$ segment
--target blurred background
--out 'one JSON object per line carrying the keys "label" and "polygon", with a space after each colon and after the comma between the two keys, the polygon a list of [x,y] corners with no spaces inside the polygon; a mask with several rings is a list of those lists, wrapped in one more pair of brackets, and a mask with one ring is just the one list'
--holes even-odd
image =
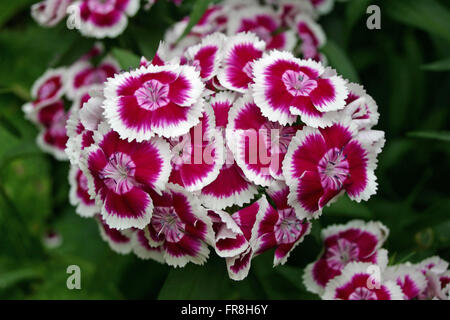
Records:
{"label": "blurred background", "polygon": [[[91,47],[94,42],[67,28],[64,21],[54,28],[40,28],[30,17],[30,6],[34,0],[0,1],[0,299],[242,299],[314,299],[318,297],[305,291],[302,281],[303,268],[317,257],[321,250],[320,229],[334,223],[343,223],[355,218],[383,221],[391,231],[386,245],[392,262],[417,261],[434,254],[450,261],[450,128],[449,124],[450,78],[450,14],[448,1],[430,0],[353,0],[337,2],[333,11],[319,20],[329,39],[323,50],[330,64],[348,79],[361,83],[377,102],[381,116],[377,128],[386,132],[387,143],[380,157],[376,173],[379,184],[378,193],[367,202],[358,204],[343,197],[334,205],[325,209],[320,221],[314,222],[312,233],[296,248],[285,266],[272,268],[272,253],[268,252],[253,260],[249,277],[239,283],[228,279],[225,261],[212,254],[205,267],[188,264],[184,269],[176,269],[150,261],[143,261],[132,255],[122,256],[114,253],[100,237],[95,220],[78,217],[68,201],[67,163],[60,162],[39,150],[35,143],[37,130],[24,116],[20,106],[30,100],[30,86],[47,68],[70,64]],[[152,58],[165,31],[169,26],[192,13],[202,0],[186,0],[179,6],[160,0],[148,11],[141,10],[130,22],[125,32],[116,39],[106,41],[105,45],[120,62],[131,59],[128,53]],[[366,9],[371,3],[381,7],[381,30],[368,30]],[[81,267],[81,290],[67,290],[67,266],[74,264]],[[51,239],[62,241],[55,249],[47,246]]]}

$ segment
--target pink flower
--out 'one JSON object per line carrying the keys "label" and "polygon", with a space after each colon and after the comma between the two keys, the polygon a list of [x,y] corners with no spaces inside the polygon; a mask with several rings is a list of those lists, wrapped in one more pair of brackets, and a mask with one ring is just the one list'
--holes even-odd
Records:
{"label": "pink flower", "polygon": [[450,281],[449,263],[437,256],[432,257],[428,258],[415,265],[415,268],[423,274],[426,278],[426,287],[419,295],[419,299],[425,300],[426,299],[433,299],[448,300],[448,293],[444,290]]}
{"label": "pink flower", "polygon": [[385,280],[391,280],[397,284],[402,290],[404,296],[404,300],[409,300],[418,298],[419,294],[423,292],[427,285],[427,281],[424,275],[418,270],[409,264],[402,264],[400,265],[390,266],[386,268],[382,275]]}
{"label": "pink flower", "polygon": [[147,67],[141,67],[134,71],[122,73],[108,80],[105,87],[105,116],[113,130],[117,131],[123,139],[142,141],[150,138],[157,134],[168,138],[175,137],[185,134],[198,123],[203,104],[202,94],[204,87],[199,74],[192,66],[169,65],[159,66],[151,65]]}
{"label": "pink flower", "polygon": [[253,65],[255,61],[261,57],[265,49],[265,43],[257,38],[253,33],[240,33],[236,35],[228,38],[223,49],[222,66],[218,73],[218,79],[221,85],[227,89],[243,93],[247,91],[248,87],[253,81]]}
{"label": "pink flower", "polygon": [[89,182],[89,192],[101,206],[101,214],[106,223],[112,228],[123,229],[133,227],[142,229],[148,224],[152,215],[153,205],[149,192],[154,191],[159,192],[164,189],[170,174],[170,156],[169,145],[159,137],[140,143],[134,141],[130,142],[120,139],[118,134],[103,123],[98,128],[94,135],[95,143],[83,151],[80,165]]}
{"label": "pink flower", "polygon": [[185,191],[182,187],[169,183],[160,196],[152,192],[152,197],[154,205],[153,215],[150,222],[145,229],[145,234],[151,247],[161,247],[163,258],[168,265],[179,267],[183,267],[189,262],[201,265],[205,263],[209,255],[208,245],[212,240],[213,234],[211,222],[204,209],[193,195]]}
{"label": "pink flower", "polygon": [[216,253],[221,257],[225,257],[229,276],[233,280],[242,280],[247,276],[251,265],[251,261],[255,254],[253,246],[255,231],[254,231],[257,214],[266,209],[269,204],[265,198],[263,198],[236,212],[230,216],[228,213],[221,211],[209,211],[208,213],[213,222],[213,227],[215,235],[215,247]]}
{"label": "pink flower", "polygon": [[331,125],[336,119],[335,111],[344,108],[348,92],[344,80],[331,69],[327,69],[317,62],[310,60],[301,60],[293,57],[292,53],[273,51],[254,63],[253,71],[254,77],[254,98],[256,103],[261,109],[262,113],[272,121],[277,121],[282,124],[293,123],[299,115],[304,123],[313,127],[322,127]]}
{"label": "pink flower", "polygon": [[361,85],[354,83],[348,83],[347,86],[349,93],[347,98],[345,102],[346,106],[341,112],[353,122],[357,126],[359,130],[370,129],[378,123],[379,116],[377,104],[371,96],[367,94],[363,87]]}
{"label": "pink flower", "polygon": [[54,26],[60,22],[67,14],[67,8],[73,0],[43,0],[43,1],[36,3],[31,6],[31,15],[38,24],[45,27],[50,27]]}
{"label": "pink flower", "polygon": [[376,192],[376,179],[374,172],[376,165],[376,154],[382,149],[373,147],[373,140],[369,145],[358,137],[350,125],[337,123],[332,126],[322,129],[317,129],[306,127],[299,131],[292,140],[283,163],[283,173],[290,190],[288,203],[294,207],[299,218],[316,218],[321,215],[322,208],[343,193],[346,192],[351,199],[356,201],[367,200]]}
{"label": "pink flower", "polygon": [[97,92],[103,89],[102,86],[93,86],[88,90],[84,90],[84,93],[79,94],[72,105],[70,115],[67,121],[66,127],[68,138],[65,151],[72,165],[78,165],[81,154],[80,152],[94,143],[93,136],[99,125],[104,119],[102,114],[103,110],[102,105],[104,100],[101,93]]}
{"label": "pink flower", "polygon": [[76,213],[83,217],[92,217],[96,214],[100,213],[100,208],[96,204],[94,199],[92,199],[89,193],[88,180],[81,169],[77,166],[74,165],[70,167],[69,174],[69,185],[70,183],[69,200],[71,205],[76,207]]}
{"label": "pink flower", "polygon": [[58,101],[65,93],[64,83],[65,79],[65,68],[59,68],[57,69],[50,69],[45,72],[41,77],[37,79],[33,85],[31,90],[31,94],[33,101],[25,104],[22,108],[27,118],[35,122],[36,120],[36,113],[43,107]]}
{"label": "pink flower", "polygon": [[64,103],[61,99],[57,101],[45,106],[40,109],[39,110],[36,116],[37,121],[41,129],[37,139],[37,143],[41,149],[53,155],[58,160],[67,160],[67,156],[65,152],[66,144],[68,139],[66,131],[66,122],[69,116],[69,115],[64,108]]}
{"label": "pink flower", "polygon": [[128,23],[128,17],[134,16],[138,11],[140,4],[140,0],[80,0],[72,4],[67,10],[70,15],[69,19],[75,28],[79,29],[82,35],[89,37],[102,38],[108,37],[113,38],[122,33],[125,29]]}
{"label": "pink flower", "polygon": [[334,225],[322,230],[322,237],[325,247],[318,260],[310,264],[306,267],[303,279],[305,285],[308,291],[321,295],[330,280],[342,274],[346,265],[352,262],[363,262],[377,264],[382,270],[386,267],[388,260],[386,249],[380,249],[384,243],[388,235],[388,229],[382,224],[378,222],[364,222],[360,220],[354,220],[344,225]]}
{"label": "pink flower", "polygon": [[278,122],[273,122],[264,117],[252,98],[251,94],[247,93],[243,97],[239,98],[231,109],[229,115],[229,122],[227,128],[227,142],[230,148],[233,153],[237,163],[249,180],[257,184],[268,186],[274,178],[284,180],[281,166],[292,138],[300,127],[281,126]]}
{"label": "pink flower", "polygon": [[311,3],[307,0],[272,0],[278,7],[278,13],[283,23],[283,26],[288,26],[292,25],[295,21],[297,16],[301,14],[307,16],[315,18],[314,8]]}
{"label": "pink flower", "polygon": [[[241,206],[245,203],[249,203],[257,192],[256,186],[248,181],[241,169],[234,161],[234,156],[226,143],[225,150],[225,162],[221,168],[217,177],[214,181],[202,188],[200,198],[204,206],[211,209],[223,209],[235,205]],[[236,99],[236,94],[231,92],[224,91],[217,93],[210,99],[209,103],[214,111],[216,122],[216,128],[221,131],[225,136],[225,129],[228,123],[228,114]]]}
{"label": "pink flower", "polygon": [[188,191],[196,191],[201,189],[216,179],[224,162],[224,148],[222,134],[216,130],[216,124],[213,109],[208,105],[206,105],[201,118],[199,124],[190,130],[188,134],[170,140],[172,157],[172,172],[169,181],[182,186]]}
{"label": "pink flower", "polygon": [[309,0],[319,14],[323,15],[328,13],[333,9],[335,0]]}
{"label": "pink flower", "polygon": [[326,37],[322,27],[313,20],[309,16],[305,15],[298,15],[295,21],[295,25],[298,35],[301,40],[300,51],[304,59],[312,59],[316,61],[321,61],[322,59],[319,50],[326,42]]}
{"label": "pink flower", "polygon": [[296,43],[296,38],[293,30],[281,30],[282,20],[272,8],[268,6],[249,6],[239,10],[235,10],[229,19],[227,29],[228,35],[233,35],[242,32],[251,32],[255,34],[267,44],[267,49],[292,50]]}
{"label": "pink flower", "polygon": [[200,44],[191,47],[186,51],[185,55],[188,64],[194,66],[200,73],[201,78],[206,81],[211,79],[217,75],[219,66],[221,59],[222,48],[225,42],[226,38],[223,34],[219,33],[214,33],[204,38]]}
{"label": "pink flower", "polygon": [[89,60],[80,60],[70,67],[66,76],[67,80],[66,85],[66,93],[69,99],[75,99],[81,92],[94,85],[103,85],[106,80],[112,77],[120,71],[120,67],[116,61],[109,57],[107,57],[101,61],[98,66],[94,66]]}
{"label": "pink flower", "polygon": [[276,248],[274,254],[274,266],[286,263],[287,259],[294,248],[303,241],[304,237],[309,234],[311,227],[311,223],[300,220],[296,217],[294,209],[287,204],[287,200],[289,191],[288,187],[281,181],[276,181],[268,188],[267,192],[275,204],[276,208],[270,205],[266,206],[265,210],[261,210],[258,214],[255,225],[256,225],[255,234],[256,239],[255,248],[255,253],[260,254],[272,248]]}
{"label": "pink flower", "polygon": [[372,270],[376,270],[380,267],[371,263],[351,262],[344,267],[342,274],[330,280],[326,286],[322,299],[327,300],[403,300],[403,294],[400,287],[394,281],[383,281],[374,276]]}

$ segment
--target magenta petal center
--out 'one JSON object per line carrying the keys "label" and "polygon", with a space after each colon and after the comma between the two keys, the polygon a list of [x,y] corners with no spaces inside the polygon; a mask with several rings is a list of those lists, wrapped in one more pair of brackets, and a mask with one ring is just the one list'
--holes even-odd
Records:
{"label": "magenta petal center", "polygon": [[275,238],[279,244],[286,243],[292,243],[296,241],[300,235],[302,230],[301,222],[296,217],[294,209],[290,208],[278,211],[279,217],[277,222],[274,227]]}
{"label": "magenta petal center", "polygon": [[304,73],[300,71],[287,70],[282,76],[282,80],[287,89],[289,93],[296,97],[299,96],[307,96],[318,86],[317,81],[309,77]]}
{"label": "magenta petal center", "polygon": [[319,162],[318,166],[318,170],[322,186],[325,189],[338,190],[342,188],[344,182],[347,178],[349,174],[349,164],[345,156],[341,150],[337,148],[333,148],[328,151],[322,158]]}
{"label": "magenta petal center", "polygon": [[152,224],[159,237],[162,233],[166,240],[170,242],[176,242],[180,241],[184,234],[185,227],[185,223],[182,222],[176,213],[174,207],[155,207],[152,218]]}
{"label": "magenta petal center", "polygon": [[357,244],[351,242],[345,239],[339,239],[336,244],[330,247],[327,251],[326,258],[329,266],[336,270],[342,270],[349,262],[358,260],[359,253],[359,249]]}
{"label": "magenta petal center", "polygon": [[123,194],[128,192],[134,187],[136,182],[134,178],[136,167],[130,156],[124,153],[120,152],[115,152],[108,160],[108,164],[102,169],[101,177],[104,181],[105,185],[111,190],[119,194]]}
{"label": "magenta petal center", "polygon": [[357,287],[349,296],[349,300],[377,300],[377,298],[376,293],[366,288],[362,287]]}
{"label": "magenta petal center", "polygon": [[169,100],[168,93],[169,95],[169,86],[160,82],[156,80],[152,79],[144,83],[142,87],[138,89],[135,93],[136,98],[139,105],[143,108],[147,110],[152,111],[156,110],[168,104]]}

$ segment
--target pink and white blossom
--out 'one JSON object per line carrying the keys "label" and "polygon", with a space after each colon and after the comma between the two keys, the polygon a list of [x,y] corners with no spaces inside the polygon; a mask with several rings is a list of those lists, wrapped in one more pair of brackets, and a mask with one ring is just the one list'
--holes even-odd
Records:
{"label": "pink and white blossom", "polygon": [[136,70],[115,75],[115,77],[108,80],[105,85],[105,100],[104,105],[106,118],[113,130],[117,131],[122,139],[141,141],[151,138],[156,134],[169,138],[175,137],[185,134],[198,123],[203,106],[203,100],[201,96],[204,88],[199,72],[192,66],[169,65],[157,66],[151,65],[147,67],[143,66]]}
{"label": "pink and white blossom", "polygon": [[210,219],[207,215],[205,209],[201,207],[200,202],[190,193],[183,188],[168,182],[166,189],[159,195],[153,192],[152,197],[154,206],[153,213],[150,223],[145,228],[145,234],[151,247],[160,247],[165,261],[168,265],[179,267],[183,267],[189,262],[201,265],[205,263],[209,255],[208,244],[212,244],[213,238],[212,224]]}
{"label": "pink and white blossom", "polygon": [[306,127],[298,131],[290,144],[283,163],[283,173],[290,190],[288,203],[294,207],[299,218],[317,218],[321,213],[323,207],[335,200],[345,192],[354,201],[368,200],[376,191],[377,185],[374,172],[376,165],[376,155],[382,148],[374,148],[372,143],[368,145],[359,138],[351,124],[335,123],[333,126],[321,129]]}
{"label": "pink and white blossom", "polygon": [[324,244],[324,250],[316,261],[310,264],[306,267],[303,279],[305,285],[308,291],[321,295],[330,280],[342,274],[345,267],[352,262],[362,262],[375,264],[379,266],[382,271],[388,263],[387,251],[381,248],[385,241],[388,235],[388,230],[384,225],[379,222],[366,222],[359,220],[353,220],[346,224],[342,225],[334,225],[322,230],[321,237]]}
{"label": "pink and white blossom", "polygon": [[69,5],[74,1],[72,0],[44,0],[31,5],[31,15],[36,22],[40,25],[44,27],[50,27],[54,26],[60,22],[67,14],[67,9]]}
{"label": "pink and white blossom", "polygon": [[402,290],[404,296],[404,300],[410,300],[418,298],[419,294],[425,290],[427,286],[427,281],[425,275],[411,265],[409,264],[399,264],[401,265],[388,266],[382,275],[384,279],[394,281]]}
{"label": "pink and white blossom", "polygon": [[88,180],[81,169],[78,166],[74,165],[70,167],[69,174],[69,183],[70,187],[69,194],[69,198],[70,204],[76,208],[76,213],[83,217],[92,217],[100,212],[101,209],[95,204],[95,199],[91,199],[89,192]]}
{"label": "pink and white blossom", "polygon": [[336,111],[345,107],[345,100],[348,94],[344,79],[333,70],[325,67],[320,63],[310,60],[300,60],[288,52],[273,51],[254,63],[253,69],[254,79],[254,96],[255,102],[261,110],[264,116],[268,117],[270,121],[277,121],[282,124],[293,123],[299,115],[303,123],[313,127],[322,127],[331,125],[336,119]]}
{"label": "pink and white blossom", "polygon": [[342,273],[328,282],[321,299],[328,300],[403,300],[403,293],[400,287],[394,282],[390,280],[379,279],[373,275],[373,270],[379,268],[379,266],[374,264],[359,262],[350,262],[342,269]]}
{"label": "pink and white blossom", "polygon": [[131,17],[135,15],[139,9],[140,4],[140,0],[79,0],[70,5],[67,10],[69,14],[68,23],[80,31],[82,35],[89,37],[102,38],[108,37],[113,38],[122,33],[125,29],[128,23],[128,17]]}
{"label": "pink and white blossom", "polygon": [[121,139],[117,133],[104,123],[101,123],[94,135],[95,143],[83,151],[80,166],[88,179],[90,195],[95,198],[101,209],[102,217],[111,228],[124,229],[133,227],[143,229],[151,220],[153,209],[153,202],[148,192],[153,191],[160,192],[164,189],[170,174],[170,156],[169,145],[160,138],[155,138],[139,143],[135,141],[130,142]]}
{"label": "pink and white blossom", "polygon": [[121,230],[115,229],[110,227],[108,223],[99,215],[97,215],[96,218],[99,228],[101,238],[106,242],[107,242],[110,248],[117,253],[122,254],[127,254],[131,252],[132,248],[132,235],[133,231],[131,229]]}

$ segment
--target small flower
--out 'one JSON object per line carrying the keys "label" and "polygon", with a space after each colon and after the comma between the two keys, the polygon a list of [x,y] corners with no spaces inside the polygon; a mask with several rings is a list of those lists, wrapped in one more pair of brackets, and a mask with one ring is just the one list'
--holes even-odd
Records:
{"label": "small flower", "polygon": [[149,192],[154,190],[158,192],[164,189],[170,174],[170,156],[169,145],[159,137],[140,143],[134,141],[130,142],[120,139],[119,135],[111,129],[103,122],[93,136],[95,143],[83,151],[80,165],[89,182],[89,191],[92,197],[95,197],[101,208],[102,217],[111,228],[124,229],[133,227],[142,229],[148,224],[152,215],[153,205]]}
{"label": "small flower", "polygon": [[418,270],[409,264],[400,264],[402,265],[388,266],[383,273],[383,278],[387,280],[391,280],[401,287],[405,300],[409,300],[414,299],[418,297],[420,293],[424,291],[427,285],[427,281],[424,275]]}
{"label": "small flower", "polygon": [[437,256],[432,257],[428,258],[419,263],[415,265],[415,268],[423,274],[426,278],[427,283],[426,287],[419,295],[419,299],[425,300],[426,299],[437,299],[446,300],[447,298],[446,292],[444,290],[450,281],[450,272],[448,269],[449,263]]}
{"label": "small flower", "polygon": [[201,97],[204,87],[199,74],[192,66],[169,65],[159,66],[151,65],[147,67],[141,67],[137,70],[119,74],[107,81],[105,88],[105,117],[113,129],[118,132],[123,139],[142,141],[150,138],[157,134],[168,138],[175,137],[185,134],[198,123],[204,101]]}
{"label": "small flower", "polygon": [[27,118],[32,121],[36,122],[36,113],[43,107],[51,104],[58,101],[65,93],[65,89],[64,85],[66,68],[59,68],[57,69],[50,69],[45,72],[40,78],[36,80],[31,89],[31,94],[33,101],[25,104],[22,108]]}
{"label": "small flower", "polygon": [[67,7],[71,4],[73,0],[43,0],[43,1],[36,3],[31,6],[31,15],[36,22],[40,25],[46,27],[50,27],[54,26],[60,22],[67,14]]}
{"label": "small flower", "polygon": [[383,270],[387,264],[387,251],[381,248],[385,241],[388,235],[388,229],[382,224],[378,222],[364,222],[360,220],[354,220],[344,225],[334,225],[322,230],[322,237],[325,247],[318,260],[310,264],[306,267],[303,279],[305,285],[308,291],[321,295],[324,291],[325,287],[330,280],[341,274],[346,265],[352,262],[364,262],[376,264]]}
{"label": "small flower", "polygon": [[77,166],[74,165],[70,167],[69,174],[69,185],[70,183],[69,200],[71,205],[76,207],[76,213],[83,217],[92,217],[100,212],[101,209],[97,206],[94,199],[92,199],[89,193],[88,180],[81,169]]}
{"label": "small flower", "polygon": [[267,190],[268,194],[275,203],[276,208],[268,204],[265,210],[261,210],[258,214],[255,225],[256,225],[255,236],[256,238],[255,251],[256,255],[275,247],[274,258],[274,266],[286,263],[287,259],[294,248],[303,241],[304,237],[311,231],[311,223],[298,219],[295,214],[295,210],[287,204],[289,189],[285,183],[280,181],[274,181]]}
{"label": "small flower", "polygon": [[261,111],[256,105],[252,98],[251,94],[247,93],[243,97],[239,98],[231,109],[229,115],[229,122],[227,128],[227,142],[238,164],[248,179],[253,182],[267,187],[275,179],[279,179],[284,180],[281,166],[292,138],[296,133],[299,128],[281,125],[277,122],[270,121],[262,115]]}
{"label": "small flower", "polygon": [[295,24],[297,31],[298,36],[301,40],[300,51],[304,59],[312,59],[316,61],[321,61],[321,55],[319,49],[324,45],[326,41],[326,37],[322,27],[313,20],[309,16],[300,14],[296,17]]}
{"label": "small flower", "polygon": [[187,60],[188,64],[194,66],[200,73],[201,78],[206,81],[211,79],[217,75],[218,70],[221,57],[221,51],[226,39],[224,35],[220,33],[214,33],[204,38],[200,44],[191,47],[186,51],[185,56]]}
{"label": "small flower", "polygon": [[36,116],[37,121],[41,129],[37,139],[38,146],[43,150],[51,154],[58,160],[67,160],[67,156],[65,152],[66,145],[68,138],[66,131],[66,122],[69,116],[64,107],[64,103],[61,99],[55,102],[40,108]]}
{"label": "small flower", "polygon": [[372,143],[368,145],[359,139],[350,125],[337,123],[332,126],[322,129],[317,129],[306,127],[297,132],[290,145],[283,163],[283,173],[290,188],[289,203],[294,207],[299,218],[317,218],[321,213],[323,207],[331,202],[345,191],[351,199],[356,201],[367,200],[376,192],[376,179],[374,172],[376,165],[376,154],[382,149],[373,147]]}
{"label": "small flower", "polygon": [[221,85],[227,89],[243,93],[248,89],[249,84],[253,82],[253,62],[261,57],[265,48],[265,43],[257,38],[253,33],[239,33],[239,34],[229,37],[226,42],[223,51],[222,65],[218,75],[218,79]]}
{"label": "small flower", "polygon": [[74,22],[72,27],[80,30],[81,34],[88,37],[103,38],[107,37],[112,38],[116,37],[124,31],[128,23],[128,17],[134,16],[138,11],[140,4],[140,0],[81,0],[73,3],[67,10],[70,15],[69,20]]}
{"label": "small flower", "polygon": [[377,265],[359,262],[351,262],[344,267],[342,274],[330,280],[326,286],[322,299],[327,300],[403,300],[403,293],[400,287],[393,281],[383,281],[380,279],[376,279],[371,272],[371,269],[379,268]]}
{"label": "small flower", "polygon": [[332,70],[324,67],[319,63],[311,60],[301,60],[293,57],[292,53],[274,51],[255,62],[253,69],[254,73],[254,100],[264,115],[272,121],[277,121],[282,124],[293,123],[299,115],[304,123],[313,127],[322,127],[331,125],[336,118],[336,111],[345,107],[345,100],[348,94],[345,81]]}
{"label": "small flower", "polygon": [[85,90],[95,85],[103,85],[106,80],[112,77],[120,71],[120,68],[116,60],[110,57],[106,57],[98,66],[94,66],[89,60],[80,60],[70,67],[66,76],[66,94],[70,99],[74,99]]}
{"label": "small flower", "polygon": [[268,6],[249,6],[240,10],[236,10],[233,15],[230,15],[227,28],[228,35],[233,35],[242,32],[251,32],[255,34],[267,44],[267,49],[288,50],[292,50],[296,43],[296,38],[293,30],[282,30],[282,20],[273,9]]}
{"label": "small flower", "polygon": [[145,234],[151,247],[160,247],[165,261],[169,265],[177,267],[183,267],[189,262],[201,265],[205,263],[209,255],[208,244],[211,244],[213,235],[211,222],[204,209],[193,195],[185,191],[182,187],[169,183],[160,196],[152,192],[154,207],[152,218],[150,222],[145,229]]}

